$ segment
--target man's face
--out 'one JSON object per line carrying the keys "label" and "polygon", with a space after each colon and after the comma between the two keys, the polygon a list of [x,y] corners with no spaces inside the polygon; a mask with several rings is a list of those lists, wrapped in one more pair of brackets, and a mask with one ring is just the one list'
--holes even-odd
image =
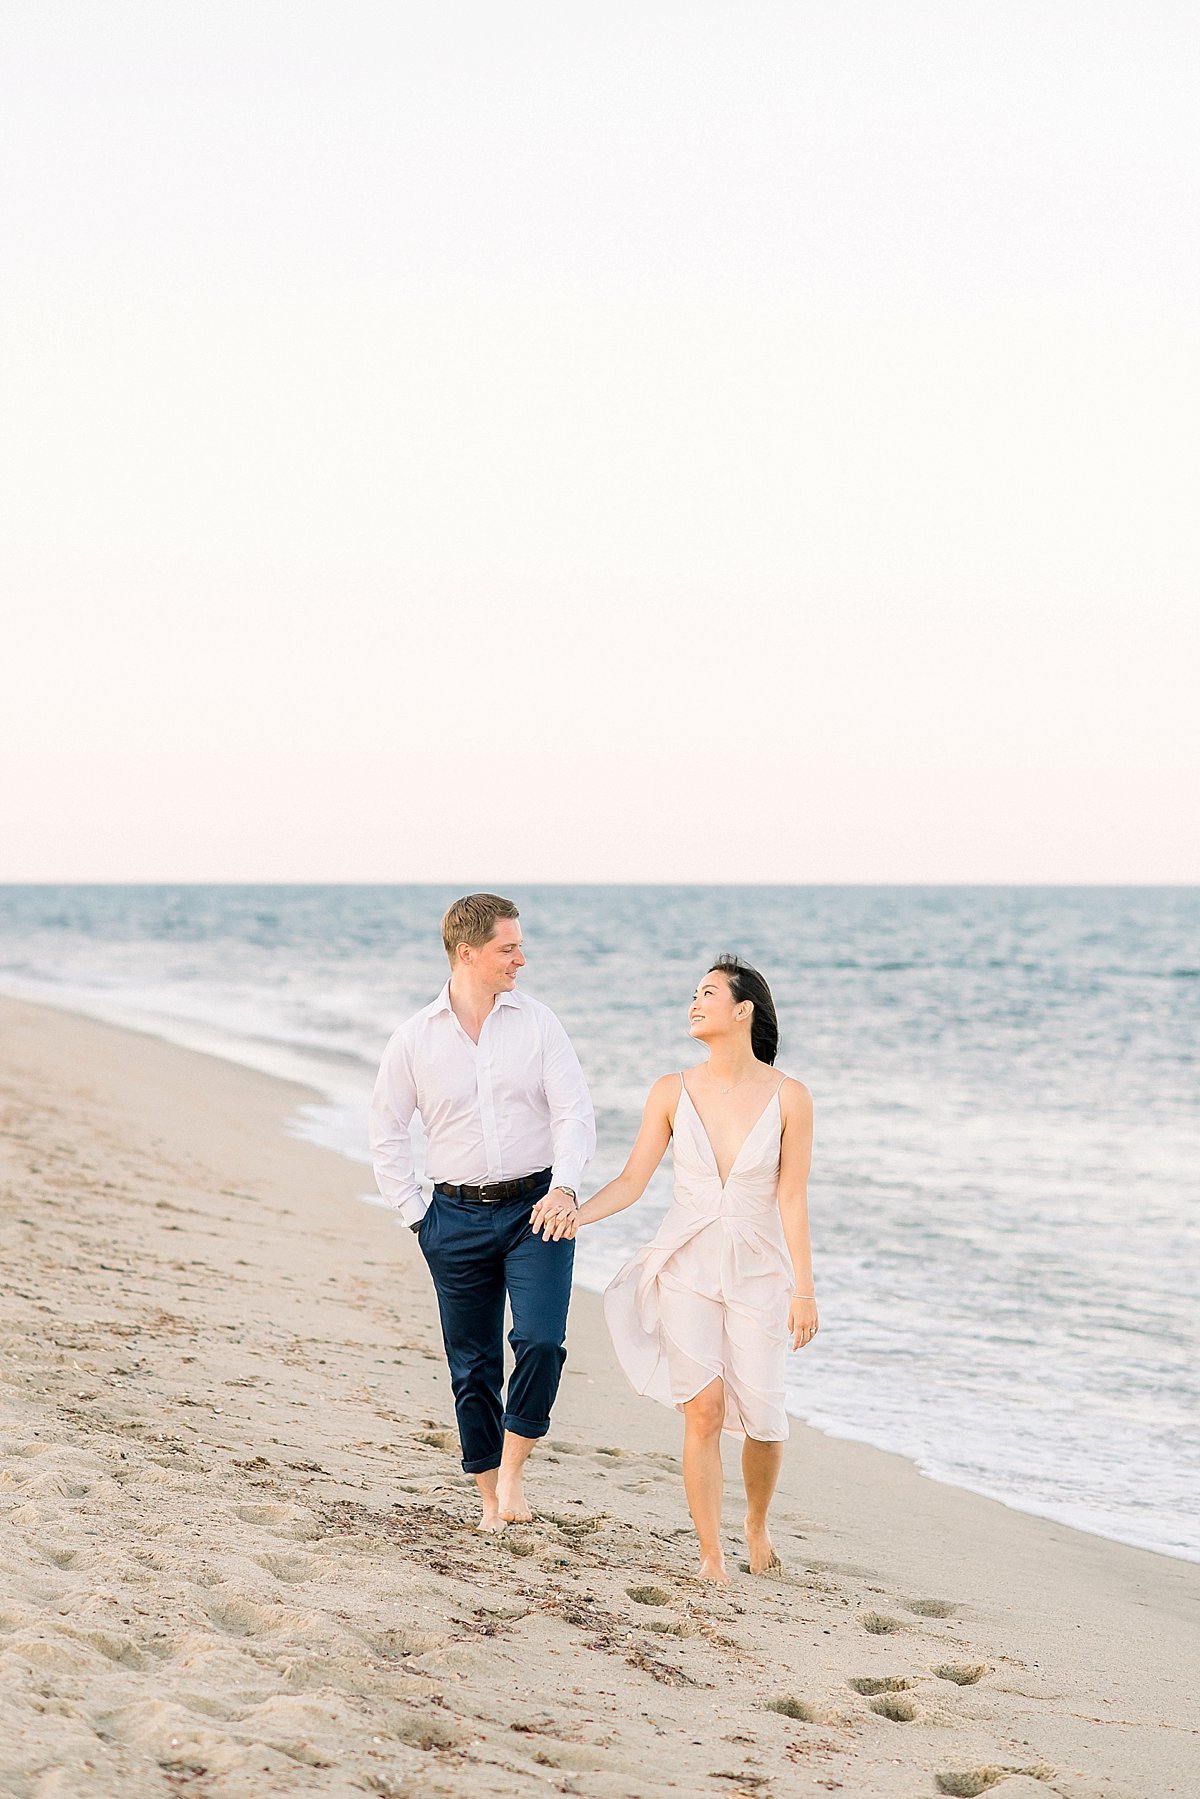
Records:
{"label": "man's face", "polygon": [[479,947],[466,951],[474,976],[493,993],[509,991],[515,988],[518,972],[526,960],[522,952],[522,935],[519,920],[502,918],[495,921],[490,939]]}

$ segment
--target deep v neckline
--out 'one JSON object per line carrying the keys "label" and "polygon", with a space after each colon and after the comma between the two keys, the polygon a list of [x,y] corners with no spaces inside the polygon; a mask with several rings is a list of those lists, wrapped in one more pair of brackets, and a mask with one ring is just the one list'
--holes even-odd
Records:
{"label": "deep v neckline", "polygon": [[772,1103],[777,1101],[784,1080],[780,1081],[770,1098],[748,1131],[730,1166],[728,1174],[723,1180],[720,1175],[719,1162],[709,1132],[681,1073],[681,1092],[688,1100],[706,1146],[722,1193],[732,1179],[743,1156],[752,1138],[771,1109]]}

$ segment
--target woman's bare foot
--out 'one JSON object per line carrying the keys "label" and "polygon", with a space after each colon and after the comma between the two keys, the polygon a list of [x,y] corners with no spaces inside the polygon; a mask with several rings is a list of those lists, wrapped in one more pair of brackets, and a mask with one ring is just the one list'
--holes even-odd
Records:
{"label": "woman's bare foot", "polygon": [[749,1566],[751,1574],[778,1574],[783,1572],[782,1563],[773,1545],[766,1523],[754,1527],[747,1518],[744,1522],[744,1533],[749,1552]]}
{"label": "woman's bare foot", "polygon": [[533,1513],[526,1499],[520,1469],[510,1474],[502,1469],[498,1480],[497,1493],[498,1510],[501,1522],[528,1522],[533,1520]]}
{"label": "woman's bare foot", "polygon": [[719,1585],[729,1584],[729,1578],[722,1551],[701,1557],[699,1572],[699,1578],[712,1584]]}

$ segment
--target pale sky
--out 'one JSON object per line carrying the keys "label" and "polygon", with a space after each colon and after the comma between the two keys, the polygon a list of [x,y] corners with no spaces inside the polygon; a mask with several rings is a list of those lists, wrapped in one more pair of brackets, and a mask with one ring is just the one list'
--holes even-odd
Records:
{"label": "pale sky", "polygon": [[546,3],[6,0],[0,62],[0,568],[4,589],[0,880],[884,881],[1200,881],[1195,778],[1200,770],[1200,349],[1200,25],[1193,5],[1036,0]]}

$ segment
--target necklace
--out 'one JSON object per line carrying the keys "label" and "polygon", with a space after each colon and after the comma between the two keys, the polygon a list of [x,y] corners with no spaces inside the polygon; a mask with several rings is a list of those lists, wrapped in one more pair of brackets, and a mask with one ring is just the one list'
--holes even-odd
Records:
{"label": "necklace", "polygon": [[719,1094],[723,1095],[727,1094],[750,1079],[753,1076],[749,1074],[730,1084],[727,1086],[717,1088]]}

